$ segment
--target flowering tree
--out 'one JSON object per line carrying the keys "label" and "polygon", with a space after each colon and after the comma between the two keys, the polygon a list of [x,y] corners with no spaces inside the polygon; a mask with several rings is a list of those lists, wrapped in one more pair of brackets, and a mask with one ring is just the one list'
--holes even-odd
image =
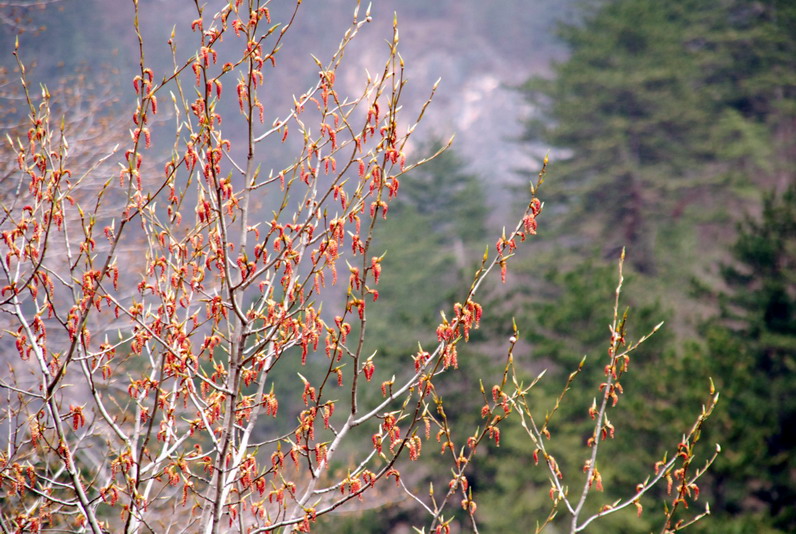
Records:
{"label": "flowering tree", "polygon": [[[0,303],[10,375],[1,381],[5,447],[0,452],[1,524],[4,532],[39,532],[48,527],[77,532],[229,532],[310,531],[317,518],[389,486],[410,493],[429,514],[432,531],[450,532],[449,502],[457,493],[474,529],[476,505],[465,471],[482,440],[500,441],[500,423],[516,412],[551,472],[553,504],[566,503],[576,532],[610,509],[581,520],[582,505],[599,475],[595,461],[599,442],[613,433],[605,411],[622,390],[618,382],[627,360],[622,322],[614,318],[607,378],[597,407],[586,481],[578,501],[569,501],[554,459],[545,447],[546,425],[537,426],[512,362],[513,338],[504,375],[484,399],[484,426],[459,442],[448,424],[435,377],[457,367],[457,344],[467,341],[483,312],[475,297],[488,275],[497,270],[505,282],[507,265],[518,244],[534,233],[542,205],[536,194],[545,170],[531,184],[528,202],[515,228],[499,237],[495,254],[486,253],[469,289],[436,328],[438,345],[408,357],[404,374],[374,381],[379,355],[364,352],[369,308],[377,301],[383,251],[373,249],[373,228],[385,221],[403,175],[425,161],[406,161],[407,144],[432,97],[411,116],[400,105],[405,82],[396,23],[382,72],[366,78],[359,94],[343,95],[334,82],[348,45],[371,17],[357,10],[335,53],[325,62],[317,61],[319,80],[281,116],[265,127],[266,94],[262,86],[300,9],[300,0],[286,24],[271,24],[268,2],[233,0],[212,13],[196,2],[195,53],[180,55],[172,35],[173,69],[158,73],[146,62],[135,0],[140,62],[132,83],[137,101],[130,122],[131,138],[100,155],[75,159],[77,133],[53,116],[51,94],[44,88],[37,100],[26,84],[24,64],[17,53],[29,113],[27,138],[12,140],[21,193],[3,199]],[[446,495],[424,498],[402,478],[404,456],[415,461],[432,433],[453,462],[453,477]],[[633,502],[681,463],[681,485],[673,509],[690,498],[694,482],[687,475],[695,432],[681,441],[678,455],[658,465],[658,474],[624,505]],[[301,146],[287,166],[267,171],[262,166],[263,146],[274,141]],[[221,126],[245,133],[233,143]],[[171,143],[170,155],[161,158],[155,148]],[[266,214],[261,199],[273,199],[274,210]]]}

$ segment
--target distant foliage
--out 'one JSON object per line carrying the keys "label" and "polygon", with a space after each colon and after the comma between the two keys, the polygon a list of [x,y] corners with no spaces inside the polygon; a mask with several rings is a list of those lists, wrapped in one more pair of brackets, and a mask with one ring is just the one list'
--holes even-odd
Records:
{"label": "distant foliage", "polygon": [[[629,246],[634,267],[651,275],[665,260],[666,250],[656,250],[656,237],[695,203],[717,210],[738,197],[731,194],[747,187],[749,182],[793,179],[796,106],[796,11],[792,2],[755,2],[732,0],[711,4],[695,1],[616,0],[599,4],[582,23],[563,27],[560,35],[571,51],[570,58],[554,67],[552,78],[533,78],[523,87],[537,114],[528,124],[526,137],[572,151],[572,157],[559,167],[568,186],[560,192],[570,203],[568,228],[601,238],[603,248]],[[583,218],[590,220],[588,226],[577,223]]]}
{"label": "distant foliage", "polygon": [[796,512],[793,507],[796,495],[792,480],[796,465],[792,452],[796,447],[796,405],[792,393],[796,387],[796,247],[796,187],[792,186],[782,193],[766,195],[761,219],[750,217],[740,225],[738,238],[732,249],[733,261],[722,268],[722,277],[728,289],[718,295],[721,313],[705,325],[706,357],[719,380],[727,402],[718,413],[717,429],[723,429],[725,445],[733,448],[733,454],[722,458],[711,476],[718,505],[751,528],[768,527],[777,532],[792,532],[796,527]]}

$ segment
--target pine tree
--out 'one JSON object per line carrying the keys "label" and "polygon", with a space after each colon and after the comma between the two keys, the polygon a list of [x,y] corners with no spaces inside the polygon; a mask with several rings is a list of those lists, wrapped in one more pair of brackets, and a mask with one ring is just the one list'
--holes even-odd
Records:
{"label": "pine tree", "polygon": [[[384,275],[378,290],[385,299],[376,304],[369,328],[379,334],[372,337],[379,340],[378,351],[397,356],[416,350],[417,341],[429,342],[435,339],[434,332],[426,329],[426,325],[438,319],[440,310],[451,305],[452,292],[464,283],[463,272],[479,257],[467,252],[477,248],[482,254],[487,210],[478,177],[466,171],[465,163],[453,149],[449,148],[433,160],[401,178],[399,195],[390,209],[390,216],[396,221],[392,227],[385,227],[376,233],[377,248],[384,251]],[[438,140],[423,147],[421,153],[431,157],[444,146]]]}
{"label": "pine tree", "polygon": [[610,247],[629,246],[635,266],[644,271],[652,270],[653,224],[671,208],[672,190],[686,186],[682,179],[689,167],[709,156],[705,141],[710,108],[709,100],[696,88],[697,64],[684,48],[684,27],[681,14],[668,3],[632,0],[610,2],[581,25],[563,27],[560,35],[572,51],[569,59],[555,67],[553,79],[532,79],[525,86],[529,99],[541,113],[529,125],[528,138],[540,137],[554,146],[572,149],[572,157],[560,165],[557,172],[565,180],[572,205],[572,220],[589,221],[584,227],[589,237],[598,237]]}
{"label": "pine tree", "polygon": [[[465,242],[472,242],[483,238],[486,234],[485,221],[487,214],[487,209],[481,184],[477,176],[467,171],[465,162],[454,149],[448,149],[441,154],[406,177],[402,182],[402,195],[399,201],[398,209],[406,208],[413,209],[422,216],[428,217],[434,231],[439,234],[451,235]],[[441,150],[444,145],[440,140],[433,140],[423,151],[429,156]]]}
{"label": "pine tree", "polygon": [[579,24],[562,27],[561,36],[572,53],[566,61],[554,66],[552,78],[532,78],[523,88],[538,113],[527,124],[526,138],[568,150],[571,155],[559,164],[556,175],[561,177],[560,195],[569,202],[564,232],[582,236],[581,243],[589,246],[597,238],[609,254],[627,245],[636,268],[651,274],[672,247],[658,243],[658,233],[681,217],[688,206],[699,205],[689,216],[696,219],[722,209],[753,183],[786,183],[792,176],[796,114],[796,10],[791,3],[730,0],[710,4],[693,0],[616,0],[595,5],[594,12]]}
{"label": "pine tree", "polygon": [[772,525],[784,532],[793,532],[796,527],[796,491],[792,483],[796,468],[796,457],[791,453],[796,447],[796,401],[793,395],[796,385],[796,187],[792,186],[779,196],[772,194],[766,197],[761,221],[749,219],[740,225],[738,239],[732,250],[734,264],[722,268],[722,277],[728,289],[720,295],[721,314],[706,325],[707,349],[711,370],[717,377],[724,400],[721,423],[717,424],[719,437],[726,451],[714,472],[716,479],[715,488],[720,505],[732,514],[743,514]]}

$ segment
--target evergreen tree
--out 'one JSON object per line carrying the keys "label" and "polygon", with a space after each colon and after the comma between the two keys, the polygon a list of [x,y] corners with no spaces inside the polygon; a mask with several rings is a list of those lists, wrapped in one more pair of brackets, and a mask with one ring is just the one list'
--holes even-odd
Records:
{"label": "evergreen tree", "polygon": [[792,172],[796,109],[796,10],[791,3],[730,0],[710,4],[693,0],[618,0],[595,3],[593,13],[579,24],[562,27],[561,37],[571,50],[570,58],[554,67],[552,78],[533,78],[523,87],[538,114],[528,123],[526,138],[571,150],[571,157],[557,166],[564,184],[561,195],[568,203],[566,233],[581,235],[585,245],[598,238],[609,253],[627,245],[635,266],[642,272],[653,273],[662,256],[671,254],[670,240],[658,245],[658,232],[675,223],[689,205],[699,205],[690,216],[695,224],[708,212],[718,211],[751,182],[776,176],[781,184]]}
{"label": "evergreen tree", "polygon": [[[426,326],[438,320],[440,310],[449,309],[460,290],[470,282],[464,279],[465,271],[477,257],[467,251],[482,247],[485,234],[486,206],[478,177],[465,171],[465,164],[450,147],[438,157],[401,178],[400,193],[390,210],[390,216],[395,223],[377,230],[376,237],[378,248],[385,251],[382,280],[379,285],[380,296],[386,297],[372,307],[372,318],[368,327],[380,345],[373,348],[395,357],[416,352],[418,340],[425,345],[437,339],[435,333]],[[435,140],[422,151],[429,157],[444,146]]]}
{"label": "evergreen tree", "polygon": [[[435,233],[454,237],[471,245],[476,241],[484,238],[486,233],[485,222],[487,213],[482,186],[477,176],[466,170],[466,164],[453,149],[448,149],[432,160],[406,176],[402,183],[401,195],[398,199],[399,208],[413,209],[422,216],[427,217]],[[436,153],[444,147],[443,142],[434,139],[423,151],[429,156]]]}
{"label": "evergreen tree", "polygon": [[738,239],[732,250],[735,263],[722,269],[722,277],[728,290],[720,296],[721,314],[705,326],[709,364],[724,398],[721,422],[715,432],[725,451],[713,474],[718,505],[732,516],[740,516],[750,522],[770,525],[782,532],[793,532],[796,528],[796,491],[792,482],[796,471],[796,400],[793,395],[796,384],[796,186],[792,186],[779,196],[769,195],[765,200],[761,221],[748,220],[741,224]]}
{"label": "evergreen tree", "polygon": [[[547,203],[566,207],[546,213],[569,238],[574,250],[583,251],[598,242],[608,254],[627,244],[632,264],[645,275],[658,271],[665,281],[644,284],[649,293],[659,284],[667,289],[656,293],[679,310],[674,319],[688,324],[687,306],[672,281],[725,252],[733,224],[758,188],[776,184],[781,189],[796,181],[796,3],[783,1],[722,0],[708,3],[695,0],[612,0],[589,3],[594,8],[579,24],[564,27],[560,35],[571,50],[570,58],[554,67],[552,78],[534,78],[523,87],[538,113],[528,124],[527,138],[570,150],[571,155],[553,169],[564,186],[549,183]],[[794,263],[796,259],[796,193],[792,187],[779,198],[766,199],[761,222],[744,221],[732,253],[736,263],[722,272],[726,293],[720,300],[722,313],[700,332],[704,346],[693,342],[678,353],[659,354],[648,368],[633,367],[634,376],[649,395],[627,406],[636,423],[638,451],[655,443],[658,417],[679,421],[700,397],[707,378],[713,375],[723,398],[703,440],[720,442],[724,451],[711,484],[703,484],[714,514],[724,518],[719,532],[788,532],[796,530],[793,491],[796,406],[791,399],[796,368],[796,293]],[[590,283],[590,269],[581,282],[566,281],[560,308],[550,308],[539,318],[535,347],[546,354],[578,356],[574,341],[589,339],[591,296],[600,283]],[[717,531],[713,521],[705,531]]]}
{"label": "evergreen tree", "polygon": [[763,180],[783,186],[796,177],[793,169],[796,153],[793,148],[796,140],[796,4],[786,0],[771,0],[764,2],[744,0],[724,0],[717,5],[694,1],[689,8],[691,22],[686,33],[688,47],[695,56],[702,81],[701,88],[720,104],[721,115],[717,124],[720,131],[716,146],[718,154],[742,163],[737,168],[744,178],[760,181],[761,176],[752,176],[756,170],[764,170]]}
{"label": "evergreen tree", "polygon": [[559,167],[557,173],[569,182],[572,220],[589,222],[579,227],[591,238],[599,237],[610,247],[629,246],[634,265],[642,270],[652,270],[652,222],[665,213],[671,190],[683,186],[681,178],[689,167],[708,156],[707,131],[710,103],[696,87],[697,65],[684,49],[684,18],[667,2],[621,0],[607,4],[581,25],[567,26],[561,30],[561,37],[572,51],[569,60],[555,66],[553,79],[532,78],[525,86],[529,98],[540,113],[529,125],[528,139],[540,137],[554,146],[572,149],[574,155]]}

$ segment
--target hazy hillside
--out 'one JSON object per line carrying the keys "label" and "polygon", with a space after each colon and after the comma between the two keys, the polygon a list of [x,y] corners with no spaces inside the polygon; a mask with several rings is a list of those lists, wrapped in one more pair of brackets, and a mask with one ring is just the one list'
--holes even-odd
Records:
{"label": "hazy hillside", "polygon": [[[391,36],[393,13],[398,13],[402,51],[410,84],[405,109],[414,109],[428,96],[431,86],[440,77],[442,81],[424,130],[444,139],[456,134],[456,148],[486,183],[491,201],[502,203],[501,186],[516,177],[513,171],[534,164],[525,147],[505,141],[521,136],[521,120],[527,113],[526,103],[513,88],[532,75],[544,73],[552,58],[562,56],[563,50],[553,35],[557,21],[571,20],[573,0],[508,0],[494,3],[475,0],[428,2],[424,0],[377,0],[372,3],[372,24],[363,32],[348,53],[345,81],[352,90],[357,88],[366,68],[377,69],[385,53],[384,41]],[[44,29],[24,32],[21,40],[22,56],[38,60],[33,78],[46,83],[79,67],[106,74],[107,83],[127,89],[137,57],[137,43],[131,23],[132,3],[121,0],[63,0],[44,9],[26,9],[27,26]],[[280,62],[291,64],[291,69],[277,69],[278,76],[265,82],[273,94],[269,114],[275,114],[290,104],[290,94],[298,94],[316,80],[317,72],[310,54],[326,60],[348,26],[356,3],[351,0],[305,1],[298,12],[296,31],[289,33]],[[147,40],[147,60],[165,71],[172,63],[166,42],[173,26],[196,15],[193,3],[158,0],[141,1],[141,25]],[[1,28],[0,47],[10,52],[2,62],[11,66],[14,30],[8,26]],[[274,2],[271,7],[275,22],[289,19],[294,2]],[[178,25],[176,42],[179,50],[190,51],[195,36],[185,33],[184,25]],[[497,215],[495,224],[505,222]]]}

